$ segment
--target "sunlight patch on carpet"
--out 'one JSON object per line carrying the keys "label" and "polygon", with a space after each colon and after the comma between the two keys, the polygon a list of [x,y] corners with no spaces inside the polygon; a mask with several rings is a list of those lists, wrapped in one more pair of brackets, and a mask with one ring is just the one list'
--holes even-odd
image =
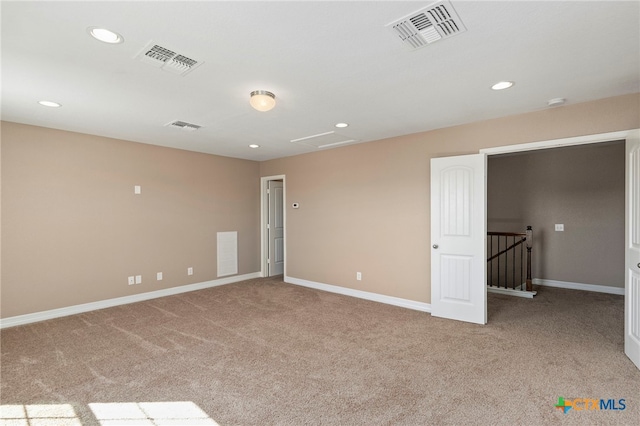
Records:
{"label": "sunlight patch on carpet", "polygon": [[[212,419],[196,404],[190,401],[168,402],[142,402],[106,403],[92,403],[88,405],[101,426],[147,426],[220,426]],[[49,426],[83,426],[71,404],[51,404],[23,405],[15,404],[13,405],[0,405],[0,426],[44,425]]]}
{"label": "sunlight patch on carpet", "polygon": [[82,425],[75,412],[74,408],[68,404],[35,404],[31,405],[0,405],[0,426],[19,425],[44,424],[48,426],[82,426]]}

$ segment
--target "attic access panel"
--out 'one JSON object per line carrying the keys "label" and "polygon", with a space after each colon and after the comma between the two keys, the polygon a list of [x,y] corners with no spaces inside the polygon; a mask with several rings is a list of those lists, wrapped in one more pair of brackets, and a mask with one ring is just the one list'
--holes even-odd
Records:
{"label": "attic access panel", "polygon": [[290,142],[322,149],[320,148],[327,148],[340,145],[357,142],[357,139],[351,139],[348,137],[332,131],[291,140]]}

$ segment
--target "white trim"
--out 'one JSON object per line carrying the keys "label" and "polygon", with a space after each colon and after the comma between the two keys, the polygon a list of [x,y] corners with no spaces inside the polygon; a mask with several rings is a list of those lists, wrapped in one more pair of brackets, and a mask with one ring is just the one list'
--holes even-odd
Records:
{"label": "white trim", "polygon": [[424,312],[431,313],[431,304],[420,302],[369,292],[342,287],[291,277],[285,275],[284,280],[287,283],[293,284],[339,294],[377,302],[401,307]]}
{"label": "white trim", "polygon": [[526,298],[532,298],[538,293],[535,291],[518,290],[506,288],[502,288],[487,286],[487,292],[490,293],[502,294],[519,297]]}
{"label": "white trim", "polygon": [[267,246],[268,242],[266,232],[266,226],[268,218],[267,203],[266,194],[269,181],[277,180],[276,181],[282,180],[283,184],[283,210],[284,232],[284,276],[286,276],[287,266],[287,212],[286,189],[286,175],[276,175],[274,176],[261,177],[260,186],[260,224],[261,246],[261,277],[267,277],[267,272],[268,268],[266,255],[268,251]]}
{"label": "white trim", "polygon": [[34,313],[0,319],[0,329],[21,325],[72,315],[106,308],[148,300],[168,296],[224,285],[261,277],[259,272],[245,274],[204,282],[175,287],[105,300]]}
{"label": "white trim", "polygon": [[478,152],[490,155],[518,152],[552,148],[575,145],[589,144],[602,142],[606,142],[626,139],[630,133],[639,129],[632,129],[628,130],[589,135],[543,141],[505,146],[481,149]]}
{"label": "white trim", "polygon": [[579,290],[620,295],[625,295],[625,289],[620,287],[615,287],[609,286],[578,283],[560,281],[534,278],[532,281],[533,284],[544,286],[568,289]]}

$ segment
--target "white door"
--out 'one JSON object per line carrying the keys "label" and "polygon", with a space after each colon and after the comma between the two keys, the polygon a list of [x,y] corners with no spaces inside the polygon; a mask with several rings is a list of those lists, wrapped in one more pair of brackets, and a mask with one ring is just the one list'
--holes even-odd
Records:
{"label": "white door", "polygon": [[626,168],[627,172],[626,181],[626,202],[625,275],[625,353],[640,369],[640,131],[635,131],[626,140],[626,153],[627,158]]}
{"label": "white door", "polygon": [[268,241],[268,276],[280,275],[284,273],[284,201],[283,181],[268,181],[268,221],[267,225]]}
{"label": "white door", "polygon": [[470,155],[431,159],[431,315],[481,324],[487,323],[486,268],[486,181],[487,158],[485,153]]}

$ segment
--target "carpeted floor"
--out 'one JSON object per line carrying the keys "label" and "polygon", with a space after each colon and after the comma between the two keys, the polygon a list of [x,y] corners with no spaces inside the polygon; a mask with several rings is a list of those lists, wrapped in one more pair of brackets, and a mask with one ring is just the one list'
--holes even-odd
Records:
{"label": "carpeted floor", "polygon": [[[454,425],[637,424],[640,417],[640,372],[623,353],[623,296],[541,287],[533,300],[489,294],[489,325],[482,326],[435,318],[429,314],[286,284],[278,279],[257,279],[244,282],[2,330],[1,337],[1,424],[19,424],[16,411],[24,417],[49,419],[47,425],[176,425],[205,424],[234,425]],[[625,399],[625,410],[569,410],[566,414],[556,408],[558,398]],[[54,414],[37,414],[48,408]],[[182,406],[187,414],[177,413]]]}

